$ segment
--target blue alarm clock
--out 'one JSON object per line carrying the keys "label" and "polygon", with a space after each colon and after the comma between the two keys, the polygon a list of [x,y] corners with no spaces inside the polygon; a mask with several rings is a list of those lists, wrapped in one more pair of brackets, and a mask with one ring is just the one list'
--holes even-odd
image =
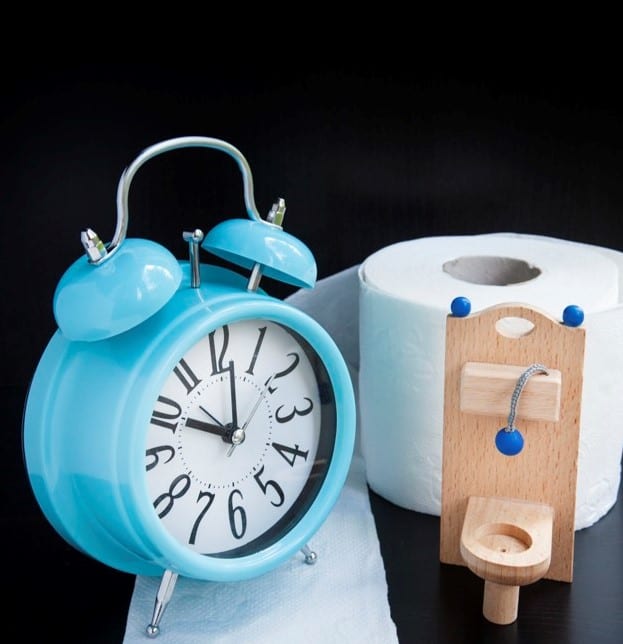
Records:
{"label": "blue alarm clock", "polygon": [[[313,287],[316,279],[315,259],[307,247],[282,229],[285,201],[279,199],[264,220],[256,212],[250,168],[239,150],[222,140],[191,136],[164,141],[144,150],[122,174],[117,191],[117,226],[112,241],[105,245],[91,229],[81,233],[85,252],[62,276],[54,295],[54,313],[58,326],[36,368],[25,404],[23,435],[25,463],[34,494],[49,523],[72,546],[106,565],[131,574],[162,576],[147,634],[155,637],[178,576],[214,581],[244,580],[268,572],[301,550],[310,564],[316,556],[307,544],[328,516],[345,483],[354,447],[356,413],[352,383],[342,355],[329,334],[309,315],[258,288],[262,275],[299,287]],[[225,220],[205,234],[199,229],[183,234],[189,245],[189,260],[179,261],[164,247],[145,239],[127,239],[129,186],[138,168],[155,155],[187,146],[219,149],[234,158],[242,171],[247,219]],[[200,248],[243,269],[234,270],[199,262]]]}

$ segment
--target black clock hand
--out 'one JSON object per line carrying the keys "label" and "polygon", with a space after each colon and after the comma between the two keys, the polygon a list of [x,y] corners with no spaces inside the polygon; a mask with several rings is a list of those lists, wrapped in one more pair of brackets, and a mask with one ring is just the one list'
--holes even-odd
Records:
{"label": "black clock hand", "polygon": [[263,388],[254,404],[243,425],[240,429],[235,429],[232,435],[232,444],[227,453],[227,456],[231,456],[236,446],[244,441],[246,436],[246,430],[250,422],[257,410],[269,387],[269,386],[275,375],[276,374],[272,374],[265,383]]}
{"label": "black clock hand", "polygon": [[210,433],[223,437],[227,435],[229,431],[228,428],[220,424],[214,424],[193,418],[189,417],[186,421],[185,425],[186,427]]}
{"label": "black clock hand", "polygon": [[235,382],[235,376],[234,361],[229,361],[230,385],[231,408],[232,418],[231,427],[234,432],[238,428],[236,395]]}
{"label": "black clock hand", "polygon": [[222,427],[226,427],[219,420],[204,407],[200,405],[199,408],[218,425]]}

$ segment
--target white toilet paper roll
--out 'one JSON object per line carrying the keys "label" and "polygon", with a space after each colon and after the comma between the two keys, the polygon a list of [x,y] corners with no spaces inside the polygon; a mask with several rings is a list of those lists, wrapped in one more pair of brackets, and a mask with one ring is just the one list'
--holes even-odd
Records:
{"label": "white toilet paper roll", "polygon": [[470,298],[473,312],[503,302],[518,302],[541,308],[559,320],[566,305],[578,304],[585,312],[586,341],[575,524],[576,529],[587,527],[603,516],[616,501],[620,479],[623,444],[623,305],[621,301],[623,273],[623,255],[613,250],[542,236],[501,233],[485,235],[431,237],[402,242],[382,249],[370,256],[359,268],[359,322],[360,346],[359,399],[361,442],[368,483],[375,492],[401,507],[434,515],[440,515],[445,337],[445,323],[452,299],[460,295]]}

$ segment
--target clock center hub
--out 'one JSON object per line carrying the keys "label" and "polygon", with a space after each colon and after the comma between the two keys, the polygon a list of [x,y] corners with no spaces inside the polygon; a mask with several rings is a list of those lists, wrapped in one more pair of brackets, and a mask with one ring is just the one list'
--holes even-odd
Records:
{"label": "clock center hub", "polygon": [[238,445],[244,442],[245,438],[245,431],[239,428],[234,430],[231,434],[231,439],[226,442],[230,442],[234,445]]}

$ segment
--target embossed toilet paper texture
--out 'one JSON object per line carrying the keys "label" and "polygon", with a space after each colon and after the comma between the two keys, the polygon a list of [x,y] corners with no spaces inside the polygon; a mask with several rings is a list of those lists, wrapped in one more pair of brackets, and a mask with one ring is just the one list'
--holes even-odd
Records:
{"label": "embossed toilet paper texture", "polygon": [[619,282],[617,304],[604,310],[590,312],[585,318],[584,324],[586,335],[583,393],[583,403],[580,426],[580,439],[576,504],[576,529],[590,526],[603,517],[616,501],[621,481],[621,459],[623,445],[623,253],[605,248],[575,244],[574,247],[587,248],[597,251],[614,262],[618,266]]}
{"label": "embossed toilet paper texture", "polygon": [[[488,235],[424,238],[396,244],[376,252],[360,266],[360,338],[359,405],[361,432],[360,440],[370,487],[385,498],[405,508],[436,515],[440,515],[445,337],[445,321],[452,299],[460,294],[471,299],[473,312],[503,302],[522,302],[542,309],[560,320],[565,305],[578,304],[585,310],[586,346],[575,521],[576,529],[587,527],[603,516],[617,500],[623,442],[623,307],[621,303],[622,256],[621,252],[544,236],[497,233]],[[508,285],[480,284],[458,279],[442,269],[445,263],[462,258],[510,258],[540,270],[537,277]]]}
{"label": "embossed toilet paper texture", "polygon": [[[368,644],[397,644],[398,640],[387,597],[387,586],[378,538],[369,500],[363,461],[357,447],[348,478],[334,509],[309,544],[319,555],[314,566],[305,565],[302,555],[296,556],[278,568],[257,578],[238,582],[218,583],[179,578],[174,593],[161,621],[161,633],[156,640],[162,644],[319,644],[349,644],[364,641]],[[317,319],[333,336],[347,362],[357,393],[358,329],[358,287],[357,266],[320,281],[312,291],[299,291],[288,300]],[[124,644],[143,643],[147,641],[145,629],[150,620],[160,578],[137,576],[128,614]]]}

